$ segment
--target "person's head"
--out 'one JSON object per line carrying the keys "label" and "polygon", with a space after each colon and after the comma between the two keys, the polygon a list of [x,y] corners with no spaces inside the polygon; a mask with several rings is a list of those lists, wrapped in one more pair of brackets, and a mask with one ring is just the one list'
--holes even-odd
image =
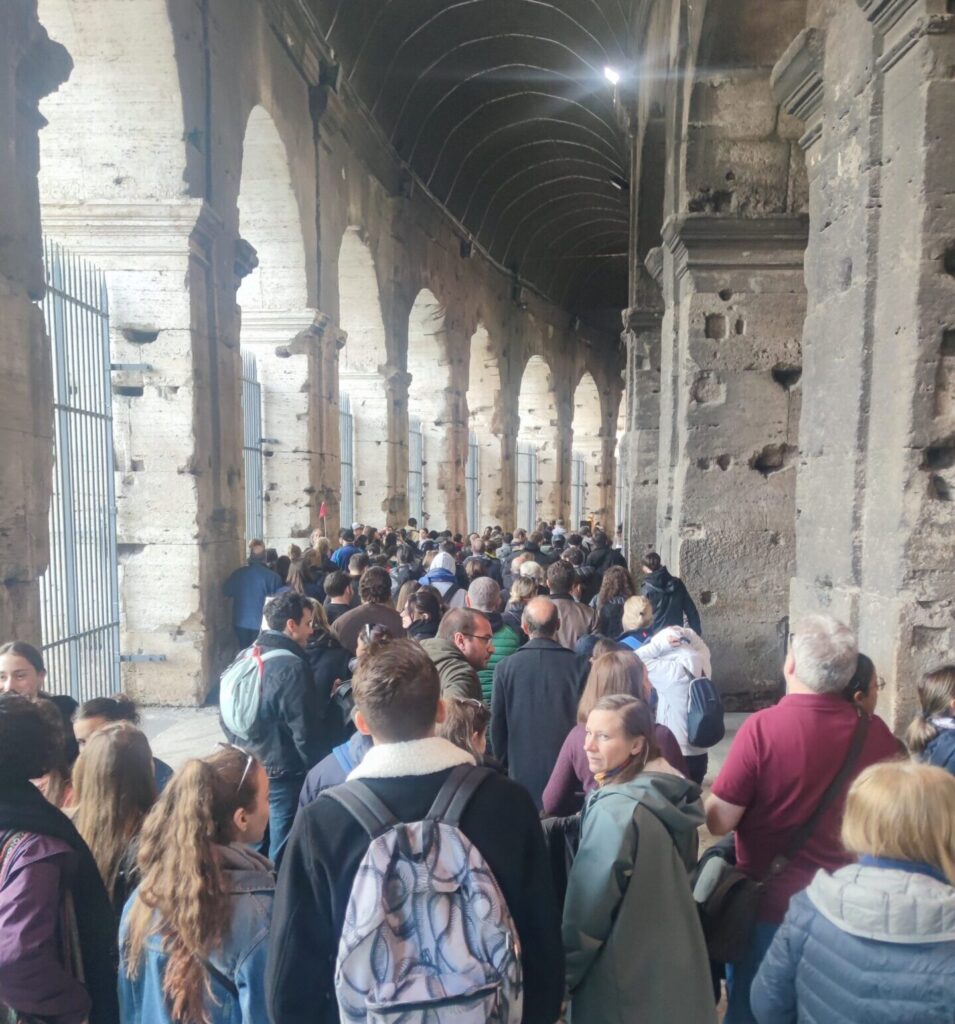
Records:
{"label": "person's head", "polygon": [[330,633],[330,626],[326,612],[323,606],[317,599],[311,598],[306,598],[311,608],[312,616],[312,625],[313,635],[323,635]]}
{"label": "person's head", "polygon": [[15,693],[34,701],[46,683],[46,670],[42,655],[34,646],[22,641],[11,641],[0,646],[0,692]]}
{"label": "person's head", "polygon": [[646,630],[652,625],[654,617],[653,609],[649,599],[643,596],[638,595],[628,598],[624,603],[622,615],[622,624],[625,631],[638,630]]}
{"label": "person's head", "polygon": [[349,528],[344,528],[339,531],[339,536],[342,546],[353,544],[355,539],[355,533],[353,529]]}
{"label": "person's head", "polygon": [[909,760],[895,760],[872,765],[861,772],[849,789],[842,825],[842,843],[849,853],[930,865],[942,873],[955,886],[955,776],[941,768]]}
{"label": "person's head", "polygon": [[326,576],[323,584],[326,595],[332,603],[350,603],[352,596],[352,582],[348,574],[342,571],[333,571]]}
{"label": "person's head", "polygon": [[490,713],[483,701],[472,698],[449,697],[444,702],[445,718],[436,731],[439,735],[472,754],[479,763],[486,753],[487,745],[487,730],[490,719]]}
{"label": "person's head", "polygon": [[382,624],[369,624],[364,626],[359,633],[356,640],[356,656],[360,659],[364,657],[373,645],[387,643],[394,639],[392,631],[386,626]]}
{"label": "person's head", "polygon": [[662,565],[662,561],[660,555],[654,551],[649,551],[643,556],[641,564],[644,573],[649,574],[658,571]]}
{"label": "person's head", "polygon": [[444,571],[454,574],[456,566],[454,557],[449,553],[445,551],[437,551],[434,556],[429,567],[430,572]]}
{"label": "person's head", "polygon": [[458,648],[468,663],[476,670],[484,669],[494,652],[493,639],[493,631],[487,618],[479,612],[468,608],[453,608],[446,613],[441,621],[438,631],[438,637],[451,643]]}
{"label": "person's head", "polygon": [[573,546],[568,546],[563,551],[561,555],[561,561],[565,562],[576,569],[584,564],[584,556],[583,552],[579,547]]}
{"label": "person's head", "polygon": [[539,596],[530,600],[524,608],[521,622],[524,632],[532,639],[553,639],[558,631],[560,623],[557,605],[548,597]]}
{"label": "person's head", "polygon": [[925,748],[938,734],[938,727],[933,720],[938,719],[955,717],[955,665],[948,665],[930,672],[923,676],[918,686],[918,695],[920,710],[918,715],[909,726],[905,736],[906,744],[913,754],[921,754]]}
{"label": "person's head", "polygon": [[864,654],[860,652],[857,659],[856,669],[842,693],[845,698],[868,715],[874,714],[877,704],[880,685],[874,663]]}
{"label": "person's head", "polygon": [[810,615],[800,622],[794,631],[784,667],[784,674],[789,690],[805,690],[821,694],[839,693],[845,689],[856,669],[858,654],[856,639],[849,628],[829,615]]}
{"label": "person's head", "polygon": [[348,563],[348,572],[351,577],[360,577],[368,568],[370,564],[370,559],[368,555],[361,552],[357,552],[350,557]]}
{"label": "person's head", "polygon": [[399,565],[409,565],[413,559],[413,553],[410,545],[404,543],[397,545],[396,554],[396,559]]}
{"label": "person's head", "polygon": [[314,543],[314,548],[318,555],[321,562],[329,558],[332,550],[330,538],[321,535]]}
{"label": "person's head", "polygon": [[249,553],[248,557],[250,562],[265,563],[267,560],[267,550],[264,541],[260,539],[253,539],[249,541],[248,549]]}
{"label": "person's head", "polygon": [[484,563],[478,559],[470,559],[464,563],[464,573],[469,585],[476,580],[488,576]]}
{"label": "person's head", "polygon": [[399,589],[396,599],[395,606],[396,610],[400,614],[404,616],[409,598],[421,588],[421,584],[416,580],[407,580]]}
{"label": "person's head", "polygon": [[513,535],[513,543],[519,545],[524,544],[527,540],[527,531],[522,528],[518,528]]}
{"label": "person's head", "polygon": [[296,594],[305,595],[305,589],[306,579],[303,561],[301,559],[290,562],[286,577],[286,583]]}
{"label": "person's head", "polygon": [[410,596],[404,611],[403,621],[407,620],[405,628],[409,628],[413,623],[427,621],[436,625],[441,621],[442,613],[442,605],[440,597],[436,591],[429,587],[421,587]]}
{"label": "person's head", "polygon": [[600,700],[607,695],[622,694],[650,702],[650,683],[644,663],[628,649],[606,652],[598,649],[605,640],[594,647],[591,666],[585,687],[578,706],[577,723],[585,724],[591,712]]}
{"label": "person's head", "polygon": [[538,563],[532,559],[527,559],[522,561],[520,568],[520,576],[532,579],[538,587],[544,584],[545,578],[543,567]]}
{"label": "person's head", "polygon": [[551,564],[547,570],[547,581],[551,594],[565,596],[570,594],[575,581],[574,567],[561,559]]}
{"label": "person's head", "polygon": [[526,605],[527,602],[538,595],[538,589],[536,581],[530,577],[516,577],[513,581],[509,591],[509,599],[511,604],[520,605]]}
{"label": "person's head", "polygon": [[112,891],[128,842],[138,834],[144,819],[156,799],[155,773],[150,746],[143,733],[127,720],[107,724],[89,738],[74,766],[72,775],[75,809],[72,821],[92,852],[108,891]]}
{"label": "person's head", "polygon": [[202,961],[225,939],[232,921],[233,903],[223,877],[220,848],[234,842],[252,845],[261,841],[268,821],[269,776],[253,756],[236,747],[225,746],[207,758],[189,760],[170,780],[142,826],[138,858],[141,880],[129,912],[126,941],[128,976],[135,978],[142,968],[146,941],[153,932],[162,936],[166,963],[163,975],[163,991],[174,1020],[207,1020],[207,973]]}
{"label": "person's head", "polygon": [[409,517],[407,521],[407,525],[409,530],[416,530],[418,527],[418,523],[416,517]]}
{"label": "person's head", "polygon": [[141,718],[133,700],[122,692],[113,696],[94,698],[85,702],[78,710],[73,725],[74,733],[79,749],[83,750],[86,743],[92,735],[111,723],[124,722],[137,726]]}
{"label": "person's head", "polygon": [[467,603],[470,608],[487,613],[499,612],[501,600],[501,589],[497,582],[489,577],[485,576],[471,582],[467,594]]}
{"label": "person's head", "polygon": [[483,538],[476,535],[472,535],[471,544],[471,550],[473,554],[483,554],[485,550],[485,542]]}
{"label": "person's head", "polygon": [[57,759],[61,741],[55,726],[44,713],[38,702],[13,692],[1,692],[0,697],[0,793],[9,786],[39,778],[52,769]]}
{"label": "person's head", "polygon": [[300,594],[290,591],[274,596],[265,606],[264,615],[269,628],[282,633],[303,647],[312,635],[312,607],[310,602]]}
{"label": "person's head", "polygon": [[627,598],[634,595],[635,589],[629,571],[621,566],[612,566],[604,573],[598,597],[598,607],[616,598]]}
{"label": "person's head", "polygon": [[587,719],[584,745],[589,767],[599,786],[624,783],[633,779],[642,771],[648,762],[659,756],[659,749],[656,742],[652,712],[645,701],[625,693],[617,693],[604,696],[596,702]]}
{"label": "person's head", "polygon": [[391,597],[391,581],[389,573],[384,568],[373,566],[365,570],[359,582],[359,595],[362,604],[387,604]]}
{"label": "person's head", "polygon": [[605,548],[609,546],[609,540],[606,533],[601,529],[596,529],[593,533],[593,543],[596,548]]}
{"label": "person's head", "polygon": [[592,663],[606,654],[623,652],[633,654],[632,650],[627,646],[609,638],[597,635],[591,650],[590,662]]}
{"label": "person's head", "polygon": [[436,722],[443,714],[440,704],[440,683],[437,671],[430,657],[420,645],[410,640],[396,640],[385,644],[375,644],[359,662],[352,680],[352,690],[356,707],[355,722],[359,731],[372,736],[376,743],[394,743],[424,738],[434,734]]}

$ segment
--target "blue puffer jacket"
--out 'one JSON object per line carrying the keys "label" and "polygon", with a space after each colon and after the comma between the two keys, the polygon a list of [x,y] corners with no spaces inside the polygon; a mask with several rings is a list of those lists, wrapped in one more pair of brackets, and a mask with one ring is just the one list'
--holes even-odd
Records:
{"label": "blue puffer jacket", "polygon": [[752,985],[750,1003],[758,1024],[954,1024],[955,1013],[955,888],[928,875],[879,866],[851,865],[831,875],[820,871],[806,891],[796,894]]}
{"label": "blue puffer jacket", "polygon": [[922,754],[921,761],[940,767],[955,775],[955,728],[949,727],[941,727],[934,739],[929,742]]}

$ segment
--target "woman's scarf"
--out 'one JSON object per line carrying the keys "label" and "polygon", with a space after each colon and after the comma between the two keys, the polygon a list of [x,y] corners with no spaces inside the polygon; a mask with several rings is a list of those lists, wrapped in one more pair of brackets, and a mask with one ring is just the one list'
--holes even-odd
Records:
{"label": "woman's scarf", "polygon": [[24,780],[4,783],[0,788],[0,832],[17,830],[58,839],[66,843],[77,855],[77,871],[71,887],[84,974],[84,984],[90,996],[92,1005],[88,1024],[120,1024],[117,984],[118,950],[116,920],[110,900],[93,856],[72,822],[59,810],[47,801],[32,783]]}

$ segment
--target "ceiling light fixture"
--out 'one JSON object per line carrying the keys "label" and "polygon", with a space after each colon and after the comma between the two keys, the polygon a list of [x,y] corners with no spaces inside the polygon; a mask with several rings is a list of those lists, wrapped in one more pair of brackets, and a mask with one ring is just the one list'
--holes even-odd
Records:
{"label": "ceiling light fixture", "polygon": [[605,66],[603,72],[606,79],[612,84],[616,86],[621,81],[621,75],[618,70],[610,66]]}

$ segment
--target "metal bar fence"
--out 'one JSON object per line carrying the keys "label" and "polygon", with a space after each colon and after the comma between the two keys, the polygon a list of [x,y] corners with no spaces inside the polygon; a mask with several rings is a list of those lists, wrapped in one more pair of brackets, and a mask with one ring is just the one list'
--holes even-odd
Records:
{"label": "metal bar fence", "polygon": [[537,517],[537,489],[538,483],[537,448],[532,444],[519,441],[517,455],[517,514],[518,526],[530,531],[535,528]]}
{"label": "metal bar fence", "polygon": [[40,580],[41,640],[48,671],[46,686],[50,692],[68,694],[81,701],[120,689],[120,627],[108,297],[103,273],[55,243],[45,239],[44,252],[47,288],[42,305],[50,338],[53,379],[54,449],[53,490],[49,516],[50,563]]}
{"label": "metal bar fence", "polygon": [[340,392],[339,409],[341,486],[340,503],[340,522],[342,526],[350,526],[354,520],[354,500],[355,496],[354,479],[354,420],[348,395]]}
{"label": "metal bar fence", "polygon": [[465,471],[466,493],[468,528],[470,532],[480,531],[481,527],[479,520],[479,499],[480,489],[479,485],[480,449],[475,432],[469,432],[469,438],[468,457]]}
{"label": "metal bar fence", "polygon": [[264,539],[264,475],[262,437],[262,396],[255,357],[248,353],[242,353],[243,460],[245,483],[246,540]]}
{"label": "metal bar fence", "polygon": [[421,424],[419,419],[413,417],[409,419],[409,444],[408,499],[409,517],[415,518],[423,527],[423,477],[424,445]]}

